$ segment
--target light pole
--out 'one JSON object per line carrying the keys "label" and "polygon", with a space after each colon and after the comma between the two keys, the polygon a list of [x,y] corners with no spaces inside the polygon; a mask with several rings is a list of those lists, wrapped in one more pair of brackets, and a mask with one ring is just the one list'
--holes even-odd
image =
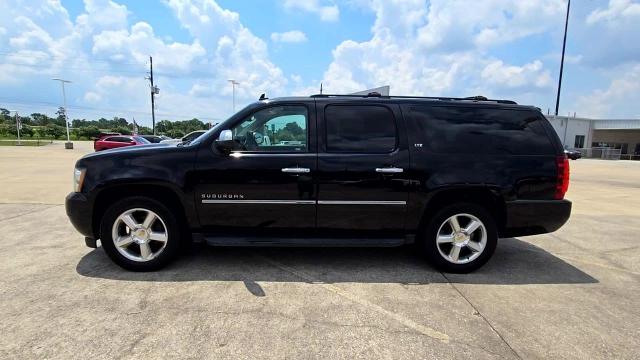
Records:
{"label": "light pole", "polygon": [[557,91],[557,95],[555,111],[555,116],[558,116],[561,88],[563,72],[563,69],[565,54],[566,43],[568,24],[570,8],[570,0],[568,0],[565,23],[563,42],[560,69],[558,87]]}
{"label": "light pole", "polygon": [[15,117],[17,133],[17,145],[20,146],[21,144],[20,134],[21,124],[19,117],[18,111],[16,110],[8,110],[11,114],[11,112],[15,112]]}
{"label": "light pole", "polygon": [[58,78],[55,78],[51,80],[58,81],[61,83],[63,98],[63,104],[64,114],[66,129],[67,137],[67,141],[65,144],[65,149],[73,149],[73,144],[70,140],[69,126],[67,114],[66,100],[65,83],[71,83],[71,81]]}
{"label": "light pole", "polygon": [[229,79],[231,80],[227,80],[232,84],[232,97],[233,105],[232,110],[233,108],[233,113],[235,113],[235,86],[240,84],[236,81],[232,79]]}

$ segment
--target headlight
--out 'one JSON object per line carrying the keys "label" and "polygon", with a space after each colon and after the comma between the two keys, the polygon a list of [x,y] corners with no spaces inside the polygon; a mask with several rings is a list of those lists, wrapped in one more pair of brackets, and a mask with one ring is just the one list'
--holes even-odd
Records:
{"label": "headlight", "polygon": [[74,168],[74,191],[76,192],[80,192],[82,188],[83,183],[86,171],[86,169],[80,169],[76,168],[75,170]]}

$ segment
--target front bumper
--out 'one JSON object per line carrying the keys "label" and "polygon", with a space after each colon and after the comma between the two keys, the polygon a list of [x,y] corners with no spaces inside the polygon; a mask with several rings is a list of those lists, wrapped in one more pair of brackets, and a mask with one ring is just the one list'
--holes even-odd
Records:
{"label": "front bumper", "polygon": [[67,215],[76,230],[89,239],[94,239],[95,237],[93,230],[92,218],[92,211],[93,209],[92,204],[85,194],[74,192],[68,194],[65,200],[65,207]]}
{"label": "front bumper", "polygon": [[524,236],[531,235],[549,233],[557,230],[566,223],[570,216],[572,204],[569,200],[518,200],[506,203],[506,221],[505,228],[499,236],[504,237]]}

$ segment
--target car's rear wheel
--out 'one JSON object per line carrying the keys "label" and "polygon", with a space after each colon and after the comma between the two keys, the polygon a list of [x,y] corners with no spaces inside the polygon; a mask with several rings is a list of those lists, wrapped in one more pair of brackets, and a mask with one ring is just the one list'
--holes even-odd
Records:
{"label": "car's rear wheel", "polygon": [[145,197],[130,197],[119,201],[108,208],[103,216],[100,227],[101,243],[108,256],[118,265],[128,270],[135,271],[150,271],[157,270],[165,266],[179,255],[180,241],[180,230],[177,220],[164,204],[153,199]]}
{"label": "car's rear wheel", "polygon": [[484,208],[478,205],[469,203],[462,203],[444,207],[432,217],[425,228],[423,244],[426,256],[430,263],[442,271],[456,273],[466,273],[476,270],[487,262],[495,250],[497,243],[497,229],[492,215]]}

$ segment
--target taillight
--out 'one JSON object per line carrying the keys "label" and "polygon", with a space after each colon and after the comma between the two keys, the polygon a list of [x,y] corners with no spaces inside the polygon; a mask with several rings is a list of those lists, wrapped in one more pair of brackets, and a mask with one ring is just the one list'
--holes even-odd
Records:
{"label": "taillight", "polygon": [[556,157],[557,173],[557,177],[556,190],[554,198],[558,200],[563,199],[568,189],[569,185],[569,175],[570,177],[569,161],[566,155]]}

